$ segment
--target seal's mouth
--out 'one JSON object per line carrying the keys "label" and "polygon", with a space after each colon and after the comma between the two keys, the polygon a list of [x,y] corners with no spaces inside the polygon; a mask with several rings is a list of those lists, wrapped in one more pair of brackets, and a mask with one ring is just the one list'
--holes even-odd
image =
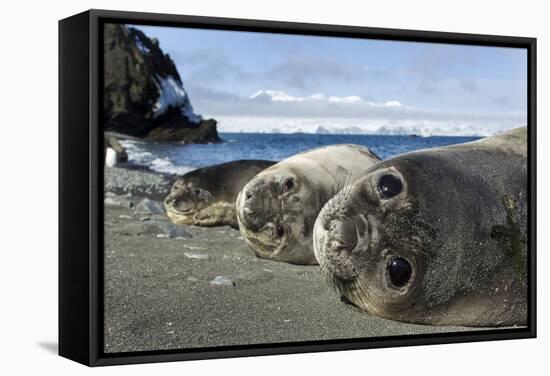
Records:
{"label": "seal's mouth", "polygon": [[180,224],[193,224],[194,217],[197,207],[196,203],[189,200],[185,200],[181,195],[176,195],[172,194],[165,198],[164,205],[167,215],[173,223]]}
{"label": "seal's mouth", "polygon": [[346,304],[351,305],[362,311],[369,312],[368,308],[364,303],[369,299],[365,292],[369,290],[364,284],[361,279],[361,276],[357,276],[352,279],[343,279],[333,274],[326,270],[324,270],[325,279],[327,283],[339,296],[341,301]]}
{"label": "seal's mouth", "polygon": [[256,231],[251,231],[246,228],[240,228],[245,234],[248,241],[254,244],[254,248],[257,255],[264,258],[277,258],[286,244],[286,236],[277,234],[277,226],[271,223],[267,223]]}
{"label": "seal's mouth", "polygon": [[190,211],[185,212],[174,209],[167,206],[165,206],[167,216],[173,223],[180,224],[193,224],[194,220],[194,216],[192,212]]}
{"label": "seal's mouth", "polygon": [[186,216],[192,214],[194,206],[190,206],[187,208],[182,209],[184,210],[177,209],[173,207],[166,206],[166,212],[175,215]]}
{"label": "seal's mouth", "polygon": [[186,201],[179,198],[174,198],[169,196],[165,199],[164,203],[166,211],[172,213],[176,215],[187,215],[193,212],[197,206],[195,202]]}
{"label": "seal's mouth", "polygon": [[284,252],[285,246],[290,236],[290,230],[289,226],[272,222],[264,216],[257,218],[256,213],[249,208],[242,200],[242,191],[237,200],[237,218],[240,230],[246,240],[252,247],[255,253],[258,257],[270,259],[279,259]]}
{"label": "seal's mouth", "polygon": [[244,204],[242,208],[239,212],[242,224],[246,227],[248,231],[255,233],[261,232],[265,226],[265,220],[263,217],[262,213],[252,209],[250,205]]}

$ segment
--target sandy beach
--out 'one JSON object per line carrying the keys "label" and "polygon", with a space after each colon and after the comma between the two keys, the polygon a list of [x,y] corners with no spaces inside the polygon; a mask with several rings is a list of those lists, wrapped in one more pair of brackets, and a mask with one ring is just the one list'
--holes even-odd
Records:
{"label": "sandy beach", "polygon": [[163,211],[162,202],[175,177],[145,171],[120,168],[107,168],[105,172],[105,290],[104,294],[105,332],[105,353],[121,352],[305,341],[464,331],[473,328],[412,325],[374,317],[340,301],[338,295],[327,284],[317,266],[299,266],[257,258],[245,243],[239,231],[228,227],[204,228],[193,226],[177,226],[170,223]]}

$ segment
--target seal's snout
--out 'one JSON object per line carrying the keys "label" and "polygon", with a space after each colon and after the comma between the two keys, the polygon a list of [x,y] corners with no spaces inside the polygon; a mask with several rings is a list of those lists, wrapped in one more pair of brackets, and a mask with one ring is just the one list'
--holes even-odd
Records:
{"label": "seal's snout", "polygon": [[175,209],[179,202],[181,198],[179,195],[171,193],[165,198],[164,203],[167,208],[173,208]]}
{"label": "seal's snout", "polygon": [[365,247],[367,241],[366,232],[366,227],[361,218],[349,217],[337,218],[333,217],[328,213],[324,213],[325,217],[316,222],[315,236],[316,240],[314,244],[316,257],[323,268],[333,275],[344,280],[349,280],[356,277],[356,271],[353,265],[354,252],[361,248]]}
{"label": "seal's snout", "polygon": [[166,197],[165,202],[164,200],[165,205],[169,206],[173,206],[175,204],[176,200],[176,198],[172,195],[168,195],[170,196]]}
{"label": "seal's snout", "polygon": [[181,212],[185,212],[194,209],[194,204],[188,200],[186,196],[175,194],[171,194],[166,198],[164,202],[167,209],[174,210]]}
{"label": "seal's snout", "polygon": [[243,223],[248,229],[255,232],[261,229],[265,224],[264,214],[261,209],[265,206],[262,200],[263,196],[261,190],[262,187],[256,182],[252,181],[244,187],[241,193],[242,198],[240,204],[241,208],[240,212],[240,216]]}

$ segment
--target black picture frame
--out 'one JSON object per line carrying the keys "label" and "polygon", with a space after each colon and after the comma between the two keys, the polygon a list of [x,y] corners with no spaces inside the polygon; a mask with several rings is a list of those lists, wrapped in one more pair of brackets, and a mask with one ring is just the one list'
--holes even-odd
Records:
{"label": "black picture frame", "polygon": [[[59,21],[59,355],[89,366],[264,355],[421,345],[528,338],[536,338],[536,38],[361,27],[176,15],[98,10],[90,10]],[[108,354],[103,352],[103,200],[102,147],[100,110],[102,102],[102,25],[107,22],[198,28],[344,37],[522,48],[527,49],[528,69],[527,97],[528,115],[528,230],[528,286],[528,324],[526,328],[486,330],[471,332],[397,336],[373,338],[223,347]]]}

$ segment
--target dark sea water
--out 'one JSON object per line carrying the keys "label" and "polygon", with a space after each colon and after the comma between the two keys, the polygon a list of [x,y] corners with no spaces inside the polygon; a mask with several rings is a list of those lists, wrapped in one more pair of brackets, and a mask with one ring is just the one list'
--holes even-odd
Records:
{"label": "dark sea water", "polygon": [[153,143],[138,141],[123,141],[123,145],[127,148],[130,163],[150,167],[156,171],[181,174],[197,168],[239,159],[263,159],[279,161],[300,152],[322,146],[336,144],[357,144],[367,146],[382,159],[387,159],[400,154],[411,151],[472,141],[480,137],[459,137],[443,136],[421,137],[386,135],[344,135],[322,134],[276,134],[254,133],[221,133],[220,136],[224,142],[217,144],[196,145]]}

